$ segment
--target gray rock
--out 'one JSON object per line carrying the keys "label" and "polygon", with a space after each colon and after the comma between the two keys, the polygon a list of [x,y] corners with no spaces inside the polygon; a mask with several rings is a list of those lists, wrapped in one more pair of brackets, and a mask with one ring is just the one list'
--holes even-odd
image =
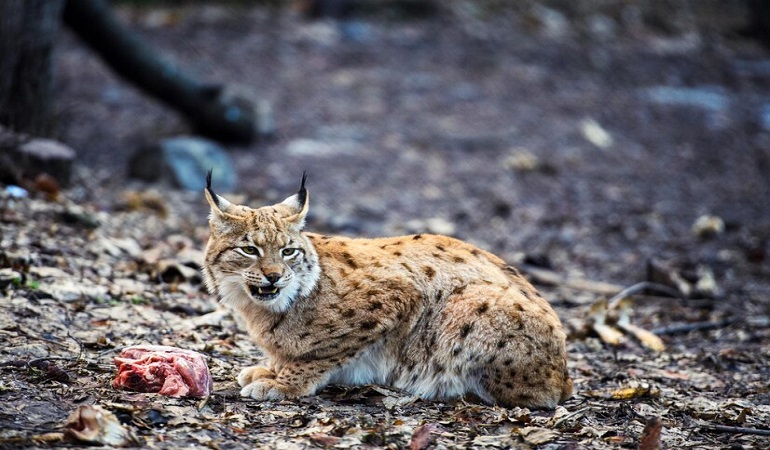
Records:
{"label": "gray rock", "polygon": [[20,138],[14,142],[6,139],[0,146],[4,151],[1,159],[3,167],[0,171],[10,179],[14,179],[18,182],[22,179],[35,179],[38,175],[47,174],[54,178],[59,184],[64,186],[68,185],[71,177],[73,162],[76,156],[73,149],[57,141],[41,138],[31,138],[21,135],[16,135]]}
{"label": "gray rock", "polygon": [[135,153],[129,164],[129,175],[143,180],[150,181],[168,180],[172,184],[183,189],[193,191],[202,190],[205,186],[205,175],[208,170],[213,170],[212,184],[214,189],[223,192],[233,192],[237,184],[237,176],[234,165],[230,157],[222,147],[215,143],[206,139],[195,137],[176,137],[162,140],[156,144],[142,149]]}

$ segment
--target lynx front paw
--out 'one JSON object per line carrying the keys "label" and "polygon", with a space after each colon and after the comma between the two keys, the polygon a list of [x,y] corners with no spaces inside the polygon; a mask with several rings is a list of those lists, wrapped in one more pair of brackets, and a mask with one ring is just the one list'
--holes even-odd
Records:
{"label": "lynx front paw", "polygon": [[254,382],[265,379],[271,380],[276,378],[276,374],[273,370],[260,366],[254,366],[243,369],[240,373],[237,378],[238,383],[242,388]]}
{"label": "lynx front paw", "polygon": [[298,396],[296,390],[276,381],[277,373],[269,368],[258,366],[253,366],[242,370],[238,377],[238,383],[242,387],[241,396],[246,397],[250,397],[259,400],[276,400],[288,398],[293,398]]}
{"label": "lynx front paw", "polygon": [[286,392],[286,388],[275,381],[271,379],[263,379],[254,381],[244,386],[240,393],[242,397],[250,397],[257,400],[279,400],[291,397],[293,397]]}

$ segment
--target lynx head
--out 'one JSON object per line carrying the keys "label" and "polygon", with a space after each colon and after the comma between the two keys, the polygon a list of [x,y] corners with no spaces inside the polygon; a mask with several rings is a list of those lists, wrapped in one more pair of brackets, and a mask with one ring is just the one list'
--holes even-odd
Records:
{"label": "lynx head", "polygon": [[206,248],[203,269],[205,281],[210,292],[218,294],[222,302],[237,305],[255,304],[275,312],[282,312],[289,308],[296,298],[309,295],[316,285],[320,272],[317,255],[308,238],[302,233],[308,209],[308,193],[305,187],[306,177],[304,173],[298,193],[277,204],[254,209],[240,205],[235,205],[215,193],[211,187],[211,172],[208,173],[205,194],[206,198],[211,207],[210,223],[210,237]]}

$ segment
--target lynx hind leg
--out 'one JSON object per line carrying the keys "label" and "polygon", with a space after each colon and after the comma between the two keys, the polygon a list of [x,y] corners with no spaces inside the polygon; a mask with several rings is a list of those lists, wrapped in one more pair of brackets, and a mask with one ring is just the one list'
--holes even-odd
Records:
{"label": "lynx hind leg", "polygon": [[572,395],[573,383],[569,376],[566,365],[566,352],[563,332],[554,333],[553,328],[532,323],[523,327],[520,333],[508,333],[494,345],[498,349],[495,358],[489,358],[485,372],[486,378],[481,382],[498,403],[507,406],[517,406],[552,409]]}
{"label": "lynx hind leg", "polygon": [[562,402],[568,399],[572,393],[573,384],[567,373],[565,366],[554,361],[532,360],[524,360],[517,364],[505,364],[510,359],[503,359],[500,363],[489,365],[487,372],[488,378],[483,384],[489,393],[499,404],[510,407],[515,406],[552,409]]}
{"label": "lynx hind leg", "polygon": [[[483,365],[476,370],[480,387],[497,403],[502,405],[552,409],[571,395],[573,386],[567,371],[565,342],[566,338],[558,318],[544,299],[520,299],[516,296],[512,297],[508,287],[499,287],[499,292],[490,296],[489,287],[473,287],[469,286],[460,297],[450,298],[449,306],[452,317],[466,317],[466,322],[461,321],[456,342],[466,344],[479,354],[476,360]],[[457,357],[462,358],[466,352],[462,350]]]}

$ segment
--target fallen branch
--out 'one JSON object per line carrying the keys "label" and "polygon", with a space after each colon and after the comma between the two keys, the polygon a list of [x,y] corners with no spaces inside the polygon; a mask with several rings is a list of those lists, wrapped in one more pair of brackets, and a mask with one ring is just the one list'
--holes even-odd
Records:
{"label": "fallen branch", "polygon": [[164,59],[117,18],[105,0],[69,0],[65,2],[63,21],[117,73],[149,94],[182,113],[199,134],[224,142],[248,143],[258,137],[256,105],[245,105],[251,100],[230,98],[224,94],[224,87],[207,85],[199,81]]}
{"label": "fallen branch", "polygon": [[770,429],[760,429],[743,427],[720,425],[714,425],[711,424],[707,425],[702,425],[701,427],[704,431],[719,432],[739,434],[749,434],[765,436],[770,436]]}
{"label": "fallen branch", "polygon": [[585,278],[565,277],[553,271],[536,267],[528,264],[518,264],[517,268],[529,276],[532,282],[538,284],[559,286],[577,290],[595,293],[602,295],[614,295],[624,290],[623,286],[611,283],[590,280]]}
{"label": "fallen branch", "polygon": [[715,321],[708,321],[680,324],[673,325],[666,327],[662,327],[651,330],[652,333],[658,335],[672,335],[688,333],[692,331],[717,329],[726,327],[740,321],[737,319],[730,318],[732,319],[726,319]]}

